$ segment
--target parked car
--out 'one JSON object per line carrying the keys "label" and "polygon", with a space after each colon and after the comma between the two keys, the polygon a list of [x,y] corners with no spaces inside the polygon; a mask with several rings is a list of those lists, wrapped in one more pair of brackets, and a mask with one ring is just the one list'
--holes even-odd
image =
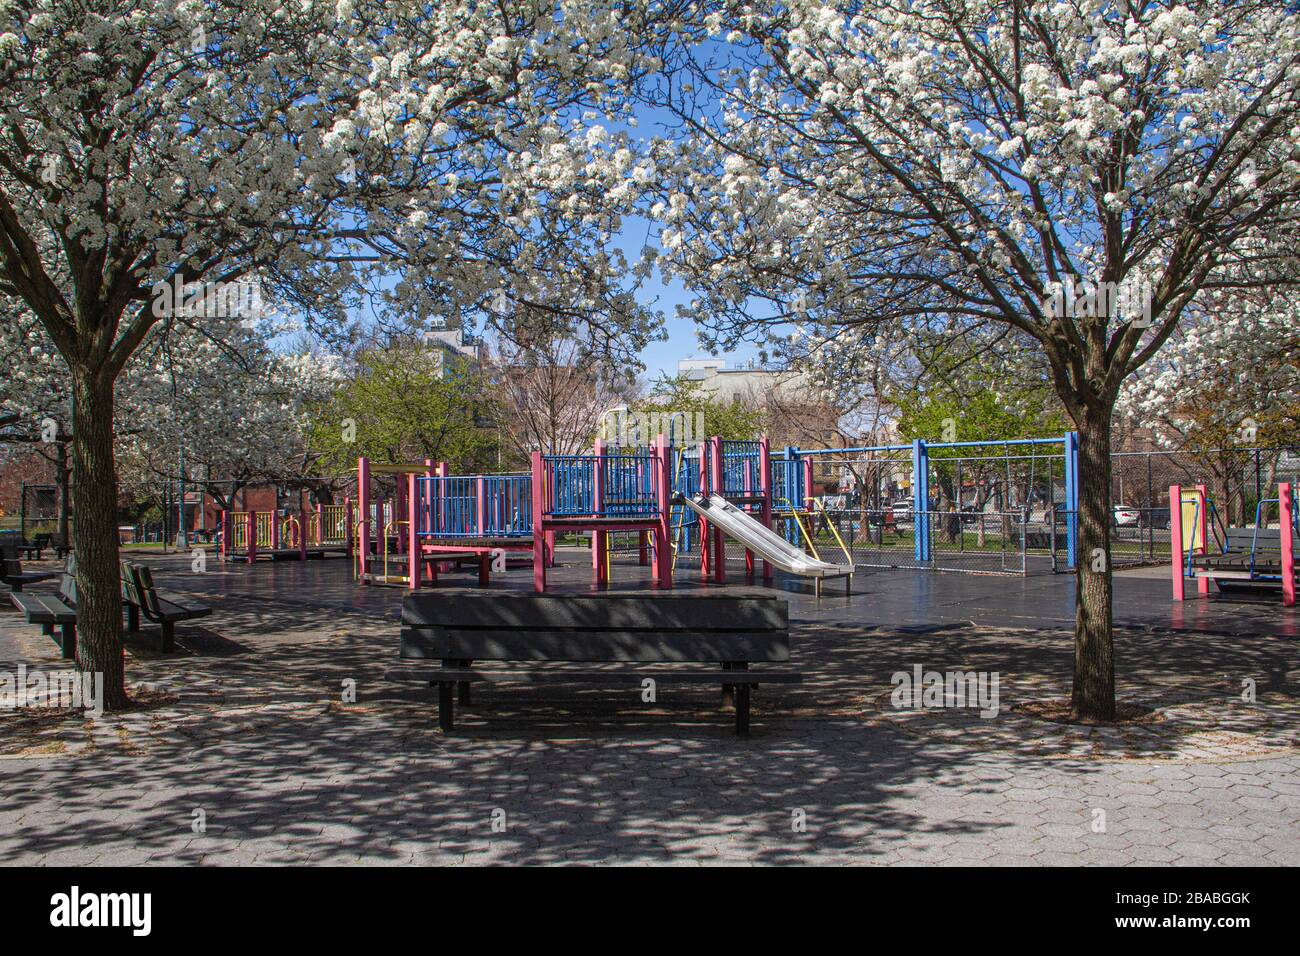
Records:
{"label": "parked car", "polygon": [[910,520],[914,517],[913,510],[913,499],[910,497],[894,501],[891,507],[895,521],[906,520]]}
{"label": "parked car", "polygon": [[1113,507],[1113,522],[1115,526],[1120,527],[1138,526],[1141,516],[1140,510],[1130,505],[1124,504],[1115,504]]}
{"label": "parked car", "polygon": [[1139,521],[1139,526],[1166,530],[1170,528],[1170,508],[1153,508],[1142,512]]}

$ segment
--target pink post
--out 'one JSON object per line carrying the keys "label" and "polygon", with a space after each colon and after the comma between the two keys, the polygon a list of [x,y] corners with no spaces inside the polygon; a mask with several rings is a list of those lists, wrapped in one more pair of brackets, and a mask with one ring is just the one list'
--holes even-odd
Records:
{"label": "pink post", "polygon": [[357,509],[359,516],[357,520],[357,563],[359,579],[364,581],[368,570],[370,550],[370,482],[371,478],[368,458],[361,456],[358,460],[358,500]]}
{"label": "pink post", "polygon": [[1185,601],[1185,561],[1182,524],[1181,485],[1171,485],[1169,489],[1170,515],[1172,600],[1178,602]]}
{"label": "pink post", "polygon": [[543,461],[541,451],[536,451],[531,454],[532,488],[533,552],[533,571],[535,592],[544,593],[546,588],[546,544],[544,528],[544,509],[545,505]]}
{"label": "pink post", "polygon": [[[712,473],[710,483],[711,491],[715,494],[722,495],[725,489],[724,474],[723,444],[720,436],[714,436],[710,439],[712,447]],[[713,537],[711,556],[714,582],[725,583],[726,565],[724,537],[721,529],[715,527],[712,531]]]}
{"label": "pink post", "polygon": [[660,434],[656,440],[655,482],[657,489],[658,521],[655,531],[655,576],[658,588],[669,590],[673,588],[672,573],[671,532],[671,473],[670,450],[665,436]]}
{"label": "pink post", "polygon": [[299,513],[299,559],[305,561],[307,558],[308,548],[307,544],[308,530],[311,521],[307,510],[301,510]]}
{"label": "pink post", "polygon": [[[764,434],[760,439],[760,448],[759,459],[760,467],[761,521],[764,527],[770,528],[772,523],[772,500],[770,439]],[[762,569],[764,581],[770,581],[773,576],[773,569],[770,563],[765,560]]]}
{"label": "pink post", "polygon": [[[702,580],[708,580],[710,576],[711,562],[712,557],[710,544],[711,532],[709,523],[702,515],[698,520],[701,554],[700,568]],[[712,445],[711,441],[701,442],[699,461],[699,485],[701,496],[707,500],[712,491],[710,470],[706,465],[706,460],[711,451]]]}
{"label": "pink post", "polygon": [[417,524],[418,510],[417,474],[411,473],[407,476],[407,527],[406,544],[408,560],[408,590],[413,591],[421,587],[421,557]]}
{"label": "pink post", "polygon": [[[593,484],[593,515],[598,516],[603,512],[604,496],[604,482],[605,442],[598,438],[595,443],[595,452]],[[597,582],[603,584],[609,581],[607,546],[608,536],[606,531],[600,528],[595,528],[592,535],[593,561]]]}
{"label": "pink post", "polygon": [[246,561],[250,564],[254,563],[256,559],[257,546],[256,533],[257,529],[256,524],[256,512],[250,510],[245,516],[247,532],[246,543]]}
{"label": "pink post", "polygon": [[1293,534],[1295,502],[1291,483],[1279,483],[1279,502],[1280,520],[1279,537],[1280,541],[1283,605],[1289,607],[1294,606],[1296,602],[1295,560]]}
{"label": "pink post", "polygon": [[811,511],[811,502],[814,497],[813,476],[813,463],[811,457],[804,457],[803,461],[804,471],[805,499],[800,505],[805,509]]}

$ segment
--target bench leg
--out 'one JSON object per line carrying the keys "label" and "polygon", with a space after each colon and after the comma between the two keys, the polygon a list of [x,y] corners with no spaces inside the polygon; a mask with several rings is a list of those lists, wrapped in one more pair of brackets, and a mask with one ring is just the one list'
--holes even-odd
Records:
{"label": "bench leg", "polygon": [[127,603],[128,631],[134,633],[139,631],[140,624],[139,609],[136,605]]}
{"label": "bench leg", "polygon": [[174,623],[169,621],[161,623],[161,639],[160,648],[162,653],[171,653],[174,649]]}
{"label": "bench leg", "polygon": [[53,637],[55,633],[55,625],[46,623],[41,625],[43,635]]}
{"label": "bench leg", "polygon": [[[724,708],[733,706],[735,702],[734,697],[734,685],[726,683],[721,685],[721,703]],[[721,666],[724,671],[733,669],[733,665],[727,662],[723,662]]]}
{"label": "bench leg", "polygon": [[76,659],[76,625],[74,624],[65,624],[61,626],[61,639],[59,640],[63,659]]}
{"label": "bench leg", "polygon": [[[471,705],[471,685],[469,681],[460,681],[457,686],[460,705],[465,706]],[[472,665],[472,660],[464,660],[460,662],[460,666],[467,668]]]}
{"label": "bench leg", "polygon": [[742,737],[748,737],[750,732],[749,726],[751,686],[747,684],[735,685],[736,727],[736,735]]}
{"label": "bench leg", "polygon": [[454,706],[453,699],[453,681],[439,681],[438,686],[439,726],[445,732],[451,732],[453,728],[453,710]]}

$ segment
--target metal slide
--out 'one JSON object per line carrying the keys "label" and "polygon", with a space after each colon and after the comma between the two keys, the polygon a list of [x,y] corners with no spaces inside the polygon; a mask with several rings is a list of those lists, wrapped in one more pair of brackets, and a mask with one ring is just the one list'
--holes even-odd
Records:
{"label": "metal slide", "polygon": [[789,573],[801,576],[821,578],[852,576],[853,568],[832,564],[814,558],[770,529],[764,526],[751,515],[717,495],[688,498],[679,494],[677,500],[769,563]]}

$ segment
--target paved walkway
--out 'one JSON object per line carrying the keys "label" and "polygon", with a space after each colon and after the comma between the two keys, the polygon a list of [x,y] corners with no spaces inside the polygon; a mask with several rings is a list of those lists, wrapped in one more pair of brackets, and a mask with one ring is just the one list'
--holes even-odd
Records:
{"label": "paved walkway", "polygon": [[[1083,728],[1051,723],[1024,711],[1022,704],[1068,692],[1070,638],[1058,628],[1001,627],[961,620],[888,626],[804,612],[809,602],[797,599],[796,663],[808,676],[804,686],[763,688],[756,699],[754,738],[737,740],[709,689],[662,686],[658,704],[646,705],[631,690],[510,686],[479,691],[451,737],[438,732],[428,696],[419,685],[392,682],[397,634],[386,608],[274,603],[203,585],[218,612],[203,627],[179,628],[180,654],[165,659],[150,649],[151,632],[131,644],[128,674],[149,686],[149,708],[92,722],[77,714],[0,713],[0,862],[57,865],[202,862],[463,863],[643,862],[671,864],[783,863],[1078,864],[1300,864],[1299,656],[1295,639],[1266,632],[1236,637],[1131,627],[1116,636],[1121,697],[1157,708],[1152,719],[1120,728]],[[897,710],[891,700],[891,676],[914,668],[999,673],[999,714],[984,720],[972,709]],[[0,614],[0,666],[61,667],[49,639],[8,611]],[[291,568],[265,565],[243,581],[271,581]],[[343,702],[344,681],[356,681],[357,702]],[[1243,681],[1253,682],[1255,701],[1243,700]]]}

